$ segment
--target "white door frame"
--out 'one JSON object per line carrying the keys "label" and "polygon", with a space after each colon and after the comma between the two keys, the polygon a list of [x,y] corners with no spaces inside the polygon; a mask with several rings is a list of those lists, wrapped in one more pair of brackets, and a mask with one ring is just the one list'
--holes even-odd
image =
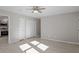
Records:
{"label": "white door frame", "polygon": [[7,16],[8,18],[8,43],[10,43],[10,16],[2,14],[3,15],[0,15],[1,16]]}

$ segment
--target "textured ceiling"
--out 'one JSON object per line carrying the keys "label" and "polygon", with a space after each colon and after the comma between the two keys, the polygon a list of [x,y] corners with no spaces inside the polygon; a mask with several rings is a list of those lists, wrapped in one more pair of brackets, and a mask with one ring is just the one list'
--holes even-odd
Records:
{"label": "textured ceiling", "polygon": [[43,12],[39,14],[36,14],[32,13],[32,10],[29,10],[33,7],[31,6],[0,6],[0,9],[12,12],[20,14],[23,14],[29,16],[36,17],[40,17],[47,16],[60,14],[74,12],[78,12],[79,10],[79,6],[41,6],[39,7],[43,7],[47,9],[41,11]]}

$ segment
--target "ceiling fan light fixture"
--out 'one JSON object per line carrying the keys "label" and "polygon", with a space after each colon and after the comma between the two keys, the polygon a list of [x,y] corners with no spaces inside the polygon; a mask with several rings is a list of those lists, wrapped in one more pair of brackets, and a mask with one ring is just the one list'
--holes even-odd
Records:
{"label": "ceiling fan light fixture", "polygon": [[33,13],[39,13],[39,11],[37,10],[33,10]]}

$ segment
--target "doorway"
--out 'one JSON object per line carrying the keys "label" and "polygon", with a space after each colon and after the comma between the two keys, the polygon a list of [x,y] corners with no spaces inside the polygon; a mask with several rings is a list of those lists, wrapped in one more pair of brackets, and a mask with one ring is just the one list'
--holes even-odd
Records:
{"label": "doorway", "polygon": [[8,18],[9,20],[8,16],[0,16],[0,41],[1,45],[3,43],[8,43]]}

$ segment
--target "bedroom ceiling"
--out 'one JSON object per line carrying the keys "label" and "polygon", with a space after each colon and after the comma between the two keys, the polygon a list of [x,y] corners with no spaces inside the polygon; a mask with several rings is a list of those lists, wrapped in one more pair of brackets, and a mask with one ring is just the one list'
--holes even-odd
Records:
{"label": "bedroom ceiling", "polygon": [[32,10],[28,10],[32,8],[32,6],[0,6],[0,9],[12,12],[20,14],[23,14],[27,16],[38,17],[40,17],[47,16],[60,14],[74,12],[78,12],[79,10],[79,6],[39,6],[42,7],[47,8],[44,10],[42,10],[42,13],[36,14],[32,13]]}

